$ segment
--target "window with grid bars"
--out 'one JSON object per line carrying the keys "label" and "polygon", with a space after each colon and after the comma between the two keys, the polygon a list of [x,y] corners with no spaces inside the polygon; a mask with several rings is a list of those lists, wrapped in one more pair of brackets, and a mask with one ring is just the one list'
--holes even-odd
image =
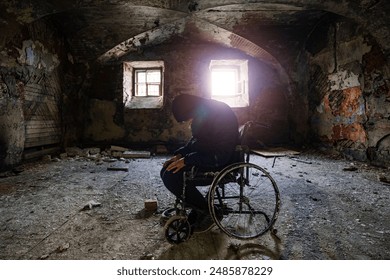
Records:
{"label": "window with grid bars", "polygon": [[123,101],[126,107],[132,109],[139,109],[143,108],[150,109],[163,107],[164,85],[164,61],[128,61],[123,63]]}
{"label": "window with grid bars", "polygon": [[134,68],[134,96],[141,96],[145,97],[150,96],[161,96],[161,82],[162,72],[160,68],[155,69],[153,68],[140,69]]}

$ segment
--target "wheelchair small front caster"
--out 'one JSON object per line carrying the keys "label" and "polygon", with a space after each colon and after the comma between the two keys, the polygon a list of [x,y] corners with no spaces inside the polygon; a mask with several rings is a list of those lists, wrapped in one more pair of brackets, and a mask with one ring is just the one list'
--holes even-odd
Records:
{"label": "wheelchair small front caster", "polygon": [[165,237],[168,242],[172,244],[178,244],[186,241],[190,238],[192,231],[191,226],[186,216],[172,216],[166,223],[164,227],[165,233]]}
{"label": "wheelchair small front caster", "polygon": [[167,208],[161,213],[160,220],[160,225],[163,226],[165,225],[170,218],[176,215],[177,209],[175,208]]}

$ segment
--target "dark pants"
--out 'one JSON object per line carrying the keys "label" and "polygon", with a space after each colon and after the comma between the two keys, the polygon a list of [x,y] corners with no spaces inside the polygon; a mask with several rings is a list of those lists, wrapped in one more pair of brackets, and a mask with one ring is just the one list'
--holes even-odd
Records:
{"label": "dark pants", "polygon": [[[160,173],[163,182],[167,189],[174,194],[177,198],[182,199],[183,191],[183,182],[184,184],[183,175],[184,171],[188,171],[192,168],[188,167],[185,167],[181,170],[179,172],[175,173],[168,171],[163,167]],[[201,210],[208,211],[208,204],[206,199],[201,192],[197,189],[195,185],[187,184],[185,194],[185,202],[191,207],[198,208],[196,209]]]}

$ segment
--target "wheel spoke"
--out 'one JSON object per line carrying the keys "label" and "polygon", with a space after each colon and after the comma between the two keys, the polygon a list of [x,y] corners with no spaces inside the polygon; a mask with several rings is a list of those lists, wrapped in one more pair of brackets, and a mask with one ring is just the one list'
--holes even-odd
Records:
{"label": "wheel spoke", "polygon": [[[216,221],[217,225],[228,235],[242,239],[254,238],[265,233],[272,227],[276,220],[279,209],[279,191],[274,180],[265,170],[258,166],[250,163],[239,163],[226,168],[215,178],[210,190],[209,203],[209,207],[216,205],[222,205],[224,217],[221,221]],[[232,180],[233,174],[237,174],[233,176],[236,180]]]}

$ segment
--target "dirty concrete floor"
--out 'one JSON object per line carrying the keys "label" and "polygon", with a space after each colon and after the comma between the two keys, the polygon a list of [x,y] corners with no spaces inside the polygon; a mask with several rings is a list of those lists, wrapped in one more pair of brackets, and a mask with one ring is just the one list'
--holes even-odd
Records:
{"label": "dirty concrete floor", "polygon": [[[268,233],[254,240],[244,241],[229,238],[216,227],[206,233],[193,235],[185,244],[171,245],[165,241],[158,213],[144,212],[144,199],[156,198],[159,202],[158,212],[173,205],[174,198],[164,187],[159,177],[160,168],[168,156],[154,156],[148,159],[134,159],[127,162],[120,161],[112,163],[106,162],[98,164],[83,158],[70,158],[56,161],[25,164],[22,172],[8,176],[3,173],[0,179],[0,259],[150,259],[324,259],[390,259],[390,185],[377,178],[390,176],[389,170],[360,163],[353,163],[333,157],[308,152],[292,157],[278,157],[273,167],[273,159],[252,155],[250,161],[266,168],[277,182],[281,195],[282,205],[276,225],[278,239]],[[112,171],[106,169],[113,166],[128,167],[129,171]],[[101,205],[92,205],[81,211],[91,200]]]}

